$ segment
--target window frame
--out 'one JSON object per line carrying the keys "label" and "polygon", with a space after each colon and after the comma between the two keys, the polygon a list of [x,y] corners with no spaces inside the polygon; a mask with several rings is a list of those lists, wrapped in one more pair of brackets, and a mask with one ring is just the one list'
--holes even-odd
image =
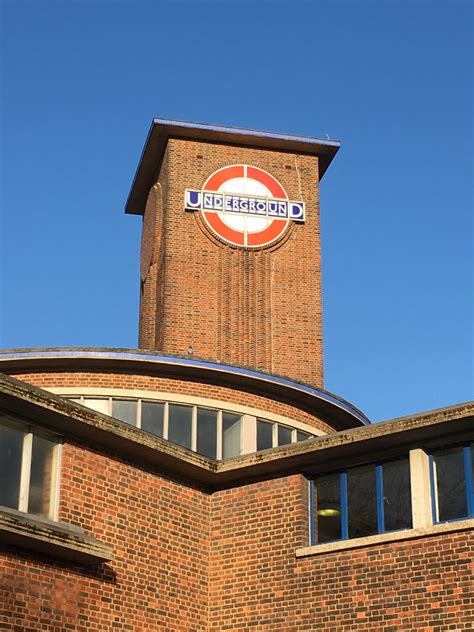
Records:
{"label": "window frame", "polygon": [[[54,521],[58,521],[59,517],[59,504],[60,478],[63,438],[43,430],[27,422],[9,416],[7,417],[0,417],[0,425],[12,428],[24,434],[21,451],[21,459],[18,503],[18,507],[11,507],[1,506],[11,509],[33,516]],[[42,438],[54,444],[52,452],[51,481],[49,503],[49,509],[47,515],[32,513],[28,511],[30,493],[31,473],[33,450],[33,440],[35,436]]]}
{"label": "window frame", "polygon": [[[472,463],[474,450],[474,443],[463,443],[447,446],[439,450],[432,450],[429,454],[429,470],[431,497],[431,507],[433,524],[446,524],[468,519],[474,518],[474,483]],[[435,470],[435,458],[436,454],[444,451],[457,448],[461,448],[463,452],[463,459],[465,483],[466,504],[467,514],[459,517],[443,520],[439,520],[439,511],[437,477]]]}
{"label": "window frame", "polygon": [[[411,500],[411,466],[409,454],[398,456],[398,457],[380,461],[362,463],[342,469],[338,469],[318,474],[309,480],[309,520],[310,546],[318,546],[354,540],[367,537],[376,537],[384,534],[405,531],[413,529],[413,505],[411,508],[411,512],[410,516],[411,526],[397,529],[385,529],[385,522],[384,493],[383,486],[383,466],[389,463],[405,460],[407,461],[409,476],[410,502]],[[375,480],[377,523],[377,533],[365,536],[349,538],[347,471],[366,466],[374,466],[375,470],[374,475]],[[323,542],[318,542],[316,538],[316,523],[315,519],[317,510],[315,500],[315,482],[320,476],[336,474],[339,475],[341,514],[341,537],[336,539]]]}

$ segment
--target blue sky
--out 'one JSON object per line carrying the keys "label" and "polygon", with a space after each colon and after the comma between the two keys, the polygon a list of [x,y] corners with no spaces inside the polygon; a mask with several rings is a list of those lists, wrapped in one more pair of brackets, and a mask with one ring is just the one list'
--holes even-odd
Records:
{"label": "blue sky", "polygon": [[2,126],[2,315],[0,343],[2,347],[63,346],[137,346],[140,219],[122,212],[152,116],[241,126],[340,139],[343,145],[321,185],[324,322],[326,388],[352,401],[375,421],[467,400],[473,396],[472,114],[472,3],[468,1],[339,1],[233,2],[5,1],[1,2]]}

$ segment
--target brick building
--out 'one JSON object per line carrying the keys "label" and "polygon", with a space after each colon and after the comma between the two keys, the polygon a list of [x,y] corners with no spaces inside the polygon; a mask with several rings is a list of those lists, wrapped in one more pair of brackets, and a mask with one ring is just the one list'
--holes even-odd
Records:
{"label": "brick building", "polygon": [[152,124],[125,210],[143,216],[139,349],[30,349],[1,351],[0,490],[0,629],[20,631],[200,631],[241,630],[322,631],[474,630],[474,606],[472,565],[474,514],[474,405],[464,404],[373,425],[356,407],[323,389],[319,225],[319,183],[337,151],[338,142],[248,130],[156,120]]}

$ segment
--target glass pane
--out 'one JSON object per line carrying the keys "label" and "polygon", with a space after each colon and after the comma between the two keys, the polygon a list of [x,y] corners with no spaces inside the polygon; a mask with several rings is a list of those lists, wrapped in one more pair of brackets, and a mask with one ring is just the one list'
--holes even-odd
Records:
{"label": "glass pane", "polygon": [[223,458],[229,458],[240,455],[240,416],[235,414],[224,412],[222,416],[223,418],[223,451],[222,449]]}
{"label": "glass pane", "polygon": [[466,517],[467,515],[467,500],[463,448],[461,447],[437,452],[433,456],[435,475],[435,480],[437,488],[438,518],[440,522]]}
{"label": "glass pane", "polygon": [[217,411],[198,408],[197,411],[197,452],[207,457],[215,459],[216,457],[217,445]]}
{"label": "glass pane", "polygon": [[120,420],[132,425],[136,425],[137,413],[137,401],[128,400],[112,399],[112,416]]}
{"label": "glass pane", "polygon": [[169,417],[168,440],[187,448],[191,449],[192,439],[192,407],[172,404],[169,404]]}
{"label": "glass pane", "polygon": [[163,437],[164,404],[162,403],[146,402],[142,401],[141,418],[141,429],[157,436]]}
{"label": "glass pane", "polygon": [[257,451],[268,449],[273,447],[273,424],[268,422],[257,420]]}
{"label": "glass pane", "polygon": [[403,459],[397,461],[386,463],[382,466],[383,482],[384,520],[385,531],[397,530],[412,527],[412,521],[409,459]]}
{"label": "glass pane", "polygon": [[53,460],[55,443],[40,437],[34,435],[33,439],[32,454],[28,508],[27,512],[46,517],[50,517],[51,498],[53,487]]}
{"label": "glass pane", "polygon": [[16,509],[19,508],[20,483],[22,452],[24,433],[16,429],[0,425],[0,505]]}
{"label": "glass pane", "polygon": [[84,398],[83,405],[92,409],[98,412],[109,415],[109,399]]}
{"label": "glass pane", "polygon": [[378,533],[376,498],[375,466],[371,465],[347,470],[348,521],[348,538],[362,537]]}
{"label": "glass pane", "polygon": [[312,435],[303,431],[297,430],[297,440],[298,442],[303,441],[307,439],[312,438]]}
{"label": "glass pane", "polygon": [[292,442],[292,429],[285,426],[278,425],[278,446],[280,446],[288,444]]}
{"label": "glass pane", "polygon": [[316,541],[320,543],[342,539],[341,518],[341,508],[340,477],[339,473],[331,475],[323,476],[317,479],[314,486],[315,492],[314,507],[315,529]]}

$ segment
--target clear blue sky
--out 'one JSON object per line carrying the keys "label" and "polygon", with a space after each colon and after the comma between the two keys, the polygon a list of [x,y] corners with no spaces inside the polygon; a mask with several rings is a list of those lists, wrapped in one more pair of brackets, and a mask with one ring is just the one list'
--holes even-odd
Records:
{"label": "clear blue sky", "polygon": [[472,65],[473,2],[467,1],[339,1],[231,2],[6,1],[2,1],[2,305],[1,346],[137,346],[140,217],[123,215],[123,208],[151,119],[155,116],[241,126],[340,139],[343,146],[322,182],[321,193],[326,388],[352,401],[375,421],[467,400],[473,396]]}

